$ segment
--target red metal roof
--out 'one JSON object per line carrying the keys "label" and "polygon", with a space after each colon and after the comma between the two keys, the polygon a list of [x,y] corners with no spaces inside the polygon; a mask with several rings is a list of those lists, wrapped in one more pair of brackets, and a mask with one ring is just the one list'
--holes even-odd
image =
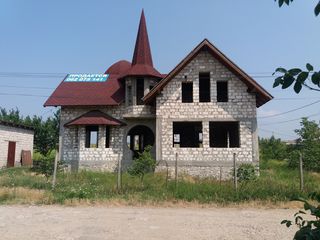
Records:
{"label": "red metal roof", "polygon": [[85,125],[105,125],[116,126],[125,125],[125,123],[109,115],[98,110],[95,110],[88,112],[73,120],[65,124],[65,126]]}
{"label": "red metal roof", "polygon": [[129,61],[123,60],[121,60],[117,62],[112,65],[107,69],[105,73],[108,74],[116,74],[120,75],[123,74],[128,71],[131,67],[131,63]]}
{"label": "red metal roof", "polygon": [[137,37],[132,61],[132,65],[140,64],[147,65],[153,67],[153,63],[152,58],[148,35],[145,17],[144,12],[142,9]]}
{"label": "red metal roof", "polygon": [[144,13],[142,10],[140,21],[132,63],[125,60],[118,61],[107,69],[105,73],[111,74],[106,82],[66,82],[62,81],[43,106],[87,106],[114,105],[118,105],[125,100],[125,91],[121,79],[127,76],[152,76],[160,79],[164,76],[158,72],[153,66],[152,58]]}
{"label": "red metal roof", "polygon": [[110,74],[106,82],[66,82],[63,80],[60,84],[45,103],[44,106],[85,106],[118,105],[124,100],[125,96],[124,88],[119,78],[120,75],[116,74]]}
{"label": "red metal roof", "polygon": [[134,52],[132,61],[132,65],[130,69],[123,75],[125,76],[150,76],[160,78],[162,78],[162,76],[153,66],[152,56],[149,41],[144,12],[142,9],[138,32],[136,40]]}
{"label": "red metal roof", "polygon": [[140,64],[135,64],[137,65],[132,65],[132,66],[128,71],[124,73],[124,76],[150,76],[160,78],[162,78],[162,74],[161,74],[154,68],[148,65]]}

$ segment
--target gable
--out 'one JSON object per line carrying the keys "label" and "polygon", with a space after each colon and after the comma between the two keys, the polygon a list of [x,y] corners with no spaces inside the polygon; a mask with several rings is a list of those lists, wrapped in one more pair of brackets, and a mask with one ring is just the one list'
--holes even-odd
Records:
{"label": "gable", "polygon": [[182,60],[174,69],[153,88],[143,99],[146,103],[151,102],[163,89],[176,75],[180,73],[180,71],[196,57],[200,52],[204,50],[209,52],[216,59],[228,69],[244,83],[245,83],[247,87],[247,91],[256,94],[256,106],[259,107],[269,101],[274,97],[269,93],[253,79],[235,64],[229,59],[211,43],[205,38],[201,43]]}

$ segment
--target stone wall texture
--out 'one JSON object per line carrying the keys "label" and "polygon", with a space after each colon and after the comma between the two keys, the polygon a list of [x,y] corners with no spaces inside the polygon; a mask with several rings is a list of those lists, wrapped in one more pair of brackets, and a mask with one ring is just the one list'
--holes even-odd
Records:
{"label": "stone wall texture", "polygon": [[32,154],[33,152],[33,146],[34,132],[30,130],[19,128],[1,125],[0,126],[0,168],[6,166],[7,164],[8,146],[9,141],[16,142],[15,161],[15,166],[17,166],[21,165],[21,154],[22,150],[27,150],[31,151]]}
{"label": "stone wall texture", "polygon": [[[99,169],[113,171],[117,170],[118,159],[122,161],[122,166],[129,166],[132,161],[132,151],[127,147],[126,137],[129,130],[136,125],[146,125],[154,132],[156,139],[152,151],[157,160],[168,164],[170,173],[174,173],[174,165],[177,156],[179,174],[187,174],[204,177],[229,178],[232,167],[234,152],[239,165],[241,162],[252,163],[258,166],[259,159],[258,152],[258,146],[256,112],[256,99],[255,95],[247,92],[247,86],[209,53],[202,51],[179,73],[166,85],[156,100],[156,106],[135,105],[135,88],[134,79],[130,78],[125,81],[126,85],[132,87],[132,94],[126,94],[126,101],[119,106],[91,107],[82,108],[70,107],[61,109],[60,149],[61,159],[69,164],[74,169],[82,168]],[[64,127],[64,124],[91,110],[99,110],[127,123],[124,127],[111,127],[110,140],[110,147],[105,149],[105,127],[99,126],[99,148],[85,148],[85,127]],[[212,148],[209,144],[209,121],[239,121],[240,139],[240,148]],[[173,125],[174,121],[202,121],[203,143],[201,148],[173,148]],[[199,102],[199,72],[210,72],[210,84],[211,102]],[[181,83],[185,81],[193,81],[193,103],[181,103]],[[217,102],[216,81],[228,81],[229,102]],[[145,93],[149,92],[149,87],[155,82],[148,78],[145,82]],[[157,171],[165,170],[164,164],[160,164]],[[133,100],[128,104],[129,96]]]}
{"label": "stone wall texture", "polygon": [[[121,160],[122,166],[125,169],[132,163],[132,151],[127,147],[126,137],[129,130],[136,125],[143,125],[147,126],[155,133],[155,119],[143,119],[135,117],[131,117],[127,119],[122,118],[131,110],[132,106],[126,107],[124,103],[119,106],[97,107],[90,107],[82,108],[70,107],[61,109],[60,124],[60,159],[72,168],[72,170],[83,169],[88,169],[112,171],[117,171],[119,158]],[[105,126],[99,126],[98,148],[85,148],[85,126],[73,127],[64,127],[65,124],[74,119],[91,110],[99,110],[108,114],[126,123],[126,126],[110,126],[110,143],[109,148],[105,147],[106,136],[105,135]],[[133,113],[133,115],[142,117],[141,112],[138,111]],[[155,157],[155,144],[152,151]],[[145,106],[136,106],[141,108]]]}
{"label": "stone wall texture", "polygon": [[[157,159],[166,161],[170,167],[170,171],[173,171],[175,161],[177,156],[180,171],[191,175],[204,176],[219,176],[222,171],[223,179],[229,176],[233,161],[233,154],[236,153],[236,157],[238,164],[242,162],[248,162],[256,164],[259,162],[257,139],[256,106],[256,99],[254,95],[247,92],[247,86],[208,52],[202,51],[178,74],[164,87],[162,94],[157,97],[156,105],[157,129]],[[209,146],[209,121],[238,121],[240,126],[240,148],[213,148]],[[173,121],[201,121],[203,129],[203,147],[199,148],[177,148],[173,147]],[[211,102],[199,102],[199,72],[210,72],[210,84]],[[193,103],[182,103],[181,98],[181,84],[186,81],[193,81]],[[229,102],[217,102],[216,85],[217,81],[228,81]]]}

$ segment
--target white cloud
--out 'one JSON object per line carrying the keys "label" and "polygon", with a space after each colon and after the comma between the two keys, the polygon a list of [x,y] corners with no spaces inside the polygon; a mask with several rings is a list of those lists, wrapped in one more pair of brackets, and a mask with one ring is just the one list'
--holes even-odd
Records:
{"label": "white cloud", "polygon": [[267,117],[275,115],[280,113],[280,111],[276,110],[267,110],[261,109],[263,110],[258,109],[258,117]]}

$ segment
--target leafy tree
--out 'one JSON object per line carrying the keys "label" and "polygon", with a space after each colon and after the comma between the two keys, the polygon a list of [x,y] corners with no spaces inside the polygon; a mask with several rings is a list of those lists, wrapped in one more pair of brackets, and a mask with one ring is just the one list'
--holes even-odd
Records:
{"label": "leafy tree", "polygon": [[132,166],[128,169],[128,173],[133,176],[139,176],[141,180],[142,183],[144,176],[146,173],[154,171],[156,164],[156,162],[154,158],[152,157],[151,152],[151,146],[147,146],[143,152],[139,154],[138,158],[136,158],[133,162]]}
{"label": "leafy tree", "polygon": [[[301,124],[301,129],[296,129],[295,131],[300,137],[298,140],[303,156],[303,162],[305,170],[320,171],[320,129],[319,124],[314,121],[310,121],[306,118],[303,118],[300,124]],[[297,165],[297,160],[296,163]]]}
{"label": "leafy tree", "polygon": [[302,70],[298,68],[295,68],[288,70],[284,68],[278,68],[276,69],[274,74],[276,73],[280,73],[281,75],[276,78],[273,85],[274,88],[279,86],[281,85],[283,90],[293,85],[294,90],[297,94],[301,91],[302,87],[306,87],[307,89],[316,91],[320,91],[320,71],[314,71],[314,68],[310,63],[306,64],[306,70]]}
{"label": "leafy tree", "polygon": [[[275,0],[273,1],[278,2],[279,6],[280,7],[281,7],[285,4],[289,6],[291,2],[292,4],[293,0]],[[315,15],[318,16],[320,12],[320,0],[316,5],[314,11]]]}
{"label": "leafy tree", "polygon": [[[280,76],[275,79],[273,86],[274,88],[280,86],[285,89],[293,85],[294,91],[298,94],[301,90],[303,86],[310,90],[316,91],[320,91],[320,71],[315,71],[313,66],[309,62],[306,65],[306,71],[299,68],[293,68],[288,70],[281,67],[276,69],[274,74],[279,72]],[[279,5],[280,8],[285,4],[289,6],[294,0],[275,0]],[[320,0],[316,5],[314,11],[314,12],[317,17],[320,13]]]}
{"label": "leafy tree", "polygon": [[[311,204],[307,201],[303,199],[298,199],[298,201],[300,201],[304,203],[304,209],[305,211],[301,211],[301,210],[294,214],[295,219],[294,222],[296,226],[298,226],[299,229],[294,236],[294,240],[319,240],[320,238],[320,194],[318,193],[313,193],[310,197],[314,200],[318,202],[319,203],[318,207]],[[286,224],[287,227],[291,227],[293,224],[293,222],[289,220],[284,220],[280,223],[282,224]],[[305,220],[304,216],[306,216],[307,212],[306,211],[309,211],[309,216]]]}
{"label": "leafy tree", "polygon": [[277,139],[273,136],[272,135],[269,139],[267,138],[263,138],[259,139],[259,142],[261,157],[264,160],[272,160],[270,159],[279,160],[283,160],[286,158],[287,152],[287,147],[285,143],[280,140],[282,139]]}

